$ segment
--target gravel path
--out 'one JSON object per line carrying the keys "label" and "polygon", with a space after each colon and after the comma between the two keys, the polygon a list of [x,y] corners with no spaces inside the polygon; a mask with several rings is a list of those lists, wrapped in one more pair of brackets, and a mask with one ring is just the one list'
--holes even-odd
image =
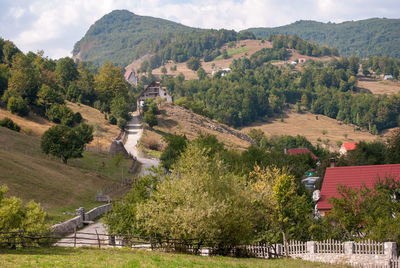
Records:
{"label": "gravel path", "polygon": [[149,174],[148,168],[150,168],[153,166],[157,167],[160,163],[159,159],[153,158],[145,158],[139,155],[139,151],[137,147],[138,142],[140,139],[143,133],[142,123],[140,119],[139,113],[137,111],[132,114],[132,118],[127,124],[126,130],[127,138],[126,142],[124,146],[128,153],[137,158],[142,165],[141,171],[140,171],[139,175],[142,176]]}

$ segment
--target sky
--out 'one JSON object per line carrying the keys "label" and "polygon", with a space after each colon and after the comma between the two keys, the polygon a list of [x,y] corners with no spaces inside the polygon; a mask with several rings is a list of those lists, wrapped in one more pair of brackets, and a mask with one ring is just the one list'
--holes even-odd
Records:
{"label": "sky", "polygon": [[152,16],[166,19],[181,23],[188,26],[204,28],[243,30],[252,27],[272,27],[284,25],[300,20],[312,20],[339,23],[345,21],[365,19],[373,17],[400,18],[400,9],[399,0],[266,0],[222,0],[216,1],[204,0],[67,0],[0,0],[0,37],[13,41],[23,52],[44,50],[46,56],[56,59],[62,57],[70,56],[74,44],[82,38],[91,25],[106,14],[116,9],[126,9],[138,15]]}

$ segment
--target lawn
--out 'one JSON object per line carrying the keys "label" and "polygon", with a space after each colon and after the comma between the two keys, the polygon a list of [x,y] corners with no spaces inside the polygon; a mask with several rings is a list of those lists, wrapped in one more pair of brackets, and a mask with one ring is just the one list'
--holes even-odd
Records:
{"label": "lawn", "polygon": [[217,256],[213,257],[205,257],[181,254],[164,253],[139,250],[123,249],[106,249],[72,248],[46,248],[42,249],[29,249],[7,250],[0,250],[0,267],[172,267],[272,267],[348,267],[346,266],[336,266],[325,264],[308,262],[296,259],[280,259],[264,260],[252,258],[234,258]]}
{"label": "lawn", "polygon": [[[231,49],[228,49],[227,51],[228,57],[231,57],[237,54],[249,51],[250,50],[252,49],[246,46],[242,46],[244,47],[239,47]],[[223,59],[223,56],[221,55],[217,57],[213,60],[219,60]]]}

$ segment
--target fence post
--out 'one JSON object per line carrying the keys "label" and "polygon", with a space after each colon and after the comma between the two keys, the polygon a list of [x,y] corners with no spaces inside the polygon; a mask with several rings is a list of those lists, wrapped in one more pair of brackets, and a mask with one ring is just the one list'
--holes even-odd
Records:
{"label": "fence post", "polygon": [[95,229],[97,237],[98,243],[98,247],[101,248],[101,245],[99,235],[97,231],[97,229]]}
{"label": "fence post", "polygon": [[314,241],[307,241],[306,244],[306,252],[310,254],[315,254],[316,252],[316,242]]}
{"label": "fence post", "polygon": [[76,227],[74,227],[74,247],[76,247],[76,238],[77,232],[76,231]]}
{"label": "fence post", "polygon": [[397,258],[397,246],[396,242],[385,242],[384,245],[384,251],[385,257],[386,255],[388,259],[392,259]]}
{"label": "fence post", "polygon": [[354,242],[352,241],[348,241],[344,242],[344,252],[346,255],[350,255],[354,254]]}
{"label": "fence post", "polygon": [[24,246],[23,234],[22,227],[20,227],[20,232],[19,230],[20,235],[19,235],[21,240],[21,244],[23,248],[25,245]]}

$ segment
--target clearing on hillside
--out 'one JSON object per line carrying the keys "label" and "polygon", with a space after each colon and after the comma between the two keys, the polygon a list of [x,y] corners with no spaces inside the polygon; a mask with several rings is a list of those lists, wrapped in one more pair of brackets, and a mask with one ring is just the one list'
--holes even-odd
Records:
{"label": "clearing on hillside", "polygon": [[31,112],[29,114],[27,117],[21,117],[6,110],[0,108],[0,120],[6,117],[8,117],[13,120],[16,124],[20,126],[22,131],[28,135],[36,136],[37,137],[41,137],[44,132],[53,125],[55,125],[55,124]]}
{"label": "clearing on hillside", "polygon": [[267,136],[278,135],[289,135],[293,136],[300,135],[304,136],[315,145],[319,144],[327,148],[331,151],[336,151],[340,148],[337,145],[337,141],[345,142],[372,141],[383,137],[370,134],[369,132],[357,130],[357,126],[341,123],[341,122],[323,115],[317,115],[306,112],[301,114],[288,111],[283,118],[283,122],[278,118],[270,120],[270,122],[263,122],[259,121],[254,123],[247,127],[242,128],[242,131],[246,133],[253,128],[262,130]]}
{"label": "clearing on hillside", "polygon": [[[174,134],[185,135],[190,140],[197,138],[201,134],[208,134],[215,135],[219,141],[224,142],[227,147],[242,150],[247,149],[250,145],[250,138],[242,132],[234,129],[203,116],[194,113],[179,106],[172,104],[163,104],[160,109],[162,114],[158,116],[159,125],[154,127],[154,130],[146,129],[142,138],[141,143],[146,147],[150,147],[151,144],[160,144],[163,135],[170,134]],[[159,149],[160,151],[162,149],[163,145],[161,145]]]}
{"label": "clearing on hillside", "polygon": [[386,94],[391,95],[396,94],[400,92],[400,82],[398,81],[394,81],[377,79],[370,77],[363,77],[365,76],[358,78],[357,86],[360,90],[364,90],[369,91],[374,94]]}

